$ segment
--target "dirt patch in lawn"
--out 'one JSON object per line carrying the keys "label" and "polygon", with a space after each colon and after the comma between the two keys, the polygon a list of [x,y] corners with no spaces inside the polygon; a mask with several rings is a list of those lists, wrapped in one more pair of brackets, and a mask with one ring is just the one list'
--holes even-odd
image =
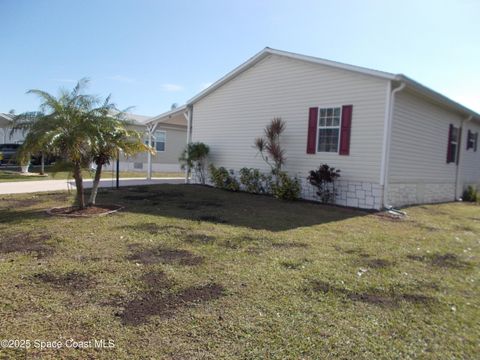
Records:
{"label": "dirt patch in lawn", "polygon": [[395,262],[388,260],[376,258],[371,258],[365,257],[363,258],[358,260],[357,262],[359,265],[368,267],[374,269],[378,269],[391,267],[395,265]]}
{"label": "dirt patch in lawn", "polygon": [[118,315],[124,325],[139,325],[146,322],[152,316],[159,316],[163,318],[171,317],[184,308],[206,303],[219,298],[224,295],[225,289],[220,285],[215,283],[211,283],[206,285],[188,287],[176,293],[163,294],[158,291],[153,290],[138,294],[136,298],[125,304],[123,312],[119,313]]}
{"label": "dirt patch in lawn", "polygon": [[91,206],[81,209],[76,206],[53,208],[47,211],[48,215],[71,217],[87,217],[107,215],[118,211],[122,209],[123,207],[119,205],[111,204],[105,205],[99,205]]}
{"label": "dirt patch in lawn", "polygon": [[161,247],[147,248],[140,248],[133,244],[130,248],[133,252],[127,259],[144,264],[154,264],[159,263],[172,264],[176,264],[188,266],[195,266],[203,263],[203,257],[195,255],[188,251]]}
{"label": "dirt patch in lawn", "polygon": [[71,291],[82,291],[95,286],[96,283],[91,276],[80,272],[73,271],[62,274],[58,274],[50,272],[38,273],[33,276],[34,280],[43,282],[48,284],[56,288]]}
{"label": "dirt patch in lawn", "polygon": [[330,294],[336,296],[343,297],[354,302],[360,302],[372,305],[394,308],[400,306],[401,302],[406,302],[414,304],[420,304],[427,305],[436,302],[436,298],[422,294],[397,291],[392,291],[388,292],[383,290],[373,288],[362,291],[356,291],[336,286],[324,281],[316,280],[311,282],[311,290],[325,294]]}
{"label": "dirt patch in lawn", "polygon": [[174,281],[170,280],[167,276],[163,271],[151,271],[142,275],[141,280],[146,286],[148,288],[154,289],[157,291],[163,289],[169,289],[174,285]]}
{"label": "dirt patch in lawn", "polygon": [[366,258],[370,257],[370,254],[366,253],[363,249],[359,248],[343,249],[342,247],[338,246],[334,246],[334,248],[336,251],[350,255],[356,255],[359,257]]}
{"label": "dirt patch in lawn", "polygon": [[54,249],[49,245],[46,242],[51,239],[51,235],[47,233],[21,232],[13,234],[2,234],[0,237],[0,252],[5,254],[18,252],[19,253],[27,253],[36,252],[38,257],[45,257],[54,253]]}
{"label": "dirt patch in lawn", "polygon": [[472,267],[472,265],[470,262],[460,259],[456,254],[450,253],[441,254],[435,253],[437,254],[419,255],[407,255],[408,259],[426,263],[436,267],[447,268],[464,269]]}
{"label": "dirt patch in lawn", "polygon": [[172,225],[160,225],[156,223],[137,223],[137,224],[121,226],[120,228],[125,229],[137,231],[141,231],[149,233],[153,235],[158,234],[167,233],[169,234],[178,232],[182,233],[188,230],[180,226]]}
{"label": "dirt patch in lawn", "polygon": [[290,242],[280,243],[273,243],[272,246],[274,248],[284,249],[297,248],[307,248],[308,246],[308,244],[294,241]]}

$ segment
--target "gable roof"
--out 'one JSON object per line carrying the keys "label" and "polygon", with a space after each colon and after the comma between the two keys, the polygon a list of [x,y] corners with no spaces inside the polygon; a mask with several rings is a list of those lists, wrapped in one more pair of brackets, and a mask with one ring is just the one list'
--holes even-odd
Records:
{"label": "gable roof", "polygon": [[320,58],[289,52],[266,47],[254,56],[224,76],[210,86],[187,101],[187,105],[192,105],[213,92],[237,76],[253,66],[265,58],[271,55],[276,55],[320,65],[328,66],[339,69],[350,71],[391,81],[404,82],[406,86],[411,88],[433,100],[437,101],[454,110],[467,116],[471,116],[480,121],[480,114],[423,85],[408,77],[402,74],[395,74],[366,68]]}

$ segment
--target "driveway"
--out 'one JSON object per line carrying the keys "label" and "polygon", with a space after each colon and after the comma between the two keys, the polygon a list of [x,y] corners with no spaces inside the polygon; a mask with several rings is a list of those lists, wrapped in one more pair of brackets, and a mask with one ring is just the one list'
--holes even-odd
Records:
{"label": "driveway", "polygon": [[[75,182],[72,180],[43,180],[39,181],[29,181],[7,182],[0,183],[0,194],[13,194],[26,193],[43,192],[64,190],[75,189]],[[166,183],[171,184],[179,184],[184,183],[185,179],[178,177],[174,177],[170,178],[153,178],[152,180],[148,180],[139,178],[126,178],[120,179],[119,186],[137,186],[158,184],[162,184]],[[111,187],[111,188],[115,187],[115,180],[109,179],[105,179],[100,181],[100,187],[106,188]],[[84,183],[85,188],[92,188],[92,180],[85,180]]]}

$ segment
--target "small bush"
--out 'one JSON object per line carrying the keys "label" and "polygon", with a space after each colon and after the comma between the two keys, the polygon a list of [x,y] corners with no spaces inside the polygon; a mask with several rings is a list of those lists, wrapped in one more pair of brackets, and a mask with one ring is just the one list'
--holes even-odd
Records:
{"label": "small bush", "polygon": [[210,178],[213,183],[215,187],[231,191],[239,191],[240,187],[239,183],[235,177],[233,170],[228,171],[226,168],[222,167],[216,168],[212,163],[209,167],[210,174]]}
{"label": "small bush", "polygon": [[286,200],[295,200],[299,198],[301,189],[300,182],[296,177],[293,178],[289,177],[287,173],[280,171],[276,176],[276,181],[271,185],[272,193],[275,198]]}
{"label": "small bush", "polygon": [[270,193],[271,189],[271,184],[272,176],[263,174],[257,169],[249,168],[241,168],[240,171],[240,182],[244,187],[245,191],[252,193],[259,194],[266,194]]}
{"label": "small bush", "polygon": [[334,168],[326,164],[321,164],[318,170],[314,170],[310,171],[308,178],[309,183],[313,186],[317,188],[317,193],[322,203],[333,203],[335,200],[335,196],[337,195],[335,187],[335,182],[338,177],[340,177],[340,170]]}
{"label": "small bush", "polygon": [[188,168],[188,177],[193,169],[195,174],[201,183],[205,185],[206,176],[205,171],[207,159],[209,152],[209,146],[203,143],[199,142],[189,143],[183,151],[179,159],[180,164],[182,169]]}
{"label": "small bush", "polygon": [[477,190],[472,186],[468,186],[467,189],[464,190],[462,198],[463,201],[471,202],[475,202],[479,200],[479,198]]}

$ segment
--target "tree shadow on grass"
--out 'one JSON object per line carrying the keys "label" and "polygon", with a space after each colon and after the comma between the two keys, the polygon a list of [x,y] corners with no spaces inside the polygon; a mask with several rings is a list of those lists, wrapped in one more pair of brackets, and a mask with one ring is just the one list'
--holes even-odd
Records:
{"label": "tree shadow on grass", "polygon": [[147,187],[143,187],[142,196],[130,189],[120,189],[115,192],[106,193],[100,196],[102,202],[113,202],[124,205],[126,212],[138,213],[220,224],[243,227],[259,230],[280,231],[344,220],[354,217],[365,216],[370,212],[333,206],[328,206],[306,201],[283,201],[266,196],[254,195],[241,192],[229,192],[205,186],[193,185],[180,185],[162,184]]}

